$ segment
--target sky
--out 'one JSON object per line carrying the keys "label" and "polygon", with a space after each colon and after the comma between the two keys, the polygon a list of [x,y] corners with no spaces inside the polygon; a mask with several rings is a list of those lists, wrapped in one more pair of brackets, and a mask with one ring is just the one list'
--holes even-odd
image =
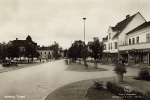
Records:
{"label": "sky", "polygon": [[28,35],[32,36],[32,40],[41,46],[44,45],[44,46],[48,46],[52,44],[53,44],[55,40],[63,49],[69,48],[74,41],[77,40],[84,40],[84,24],[83,17],[87,18],[85,22],[85,39],[86,43],[89,41],[93,41],[93,37],[98,37],[101,42],[103,37],[106,37],[109,26],[114,26],[119,22],[125,19],[126,15],[132,15],[138,12],[140,12],[147,21],[150,21],[150,0],[0,0],[0,42],[14,40],[17,38],[20,40],[25,40]]}

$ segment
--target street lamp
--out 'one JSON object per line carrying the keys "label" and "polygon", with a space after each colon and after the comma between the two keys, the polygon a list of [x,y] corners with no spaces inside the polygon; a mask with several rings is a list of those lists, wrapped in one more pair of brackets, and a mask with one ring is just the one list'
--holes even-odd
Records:
{"label": "street lamp", "polygon": [[[86,18],[83,18],[84,24],[84,49],[85,47],[85,24]],[[85,54],[85,49],[84,51],[84,65],[86,65],[86,61]]]}
{"label": "street lamp", "polygon": [[84,44],[85,42],[85,24],[86,18],[83,18],[84,24]]}

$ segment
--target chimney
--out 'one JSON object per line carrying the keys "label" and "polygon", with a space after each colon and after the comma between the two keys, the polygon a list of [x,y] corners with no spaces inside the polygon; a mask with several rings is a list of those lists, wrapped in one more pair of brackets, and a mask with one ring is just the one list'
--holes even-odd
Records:
{"label": "chimney", "polygon": [[18,38],[15,39],[18,40]]}
{"label": "chimney", "polygon": [[131,15],[126,15],[126,18],[129,18],[130,16]]}

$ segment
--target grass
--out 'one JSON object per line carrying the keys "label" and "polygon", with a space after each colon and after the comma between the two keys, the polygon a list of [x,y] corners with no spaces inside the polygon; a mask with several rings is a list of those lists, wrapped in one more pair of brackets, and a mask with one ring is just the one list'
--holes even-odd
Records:
{"label": "grass", "polygon": [[[69,84],[66,85],[57,89],[49,94],[45,100],[87,100],[86,96],[87,98],[88,96],[89,100],[113,100],[111,99],[116,100],[121,100],[123,99],[117,98],[113,98],[111,97],[116,95],[112,94],[106,90],[102,91],[94,90],[96,89],[91,88],[94,83],[93,84],[93,80],[97,80],[97,79],[91,79],[90,80],[86,80],[73,83]],[[127,76],[129,77],[124,77],[124,83],[122,84],[118,84],[124,87],[129,86],[133,88],[131,89],[133,89],[140,92],[146,92],[146,90],[150,90],[150,83],[148,81],[134,80],[134,76]],[[115,82],[115,77],[111,77],[109,78],[102,78],[98,79],[99,80],[99,81],[103,81],[105,86],[107,81],[110,81]]]}
{"label": "grass", "polygon": [[87,70],[83,64],[73,63],[71,63],[71,65],[68,65],[65,70],[67,71],[71,71],[84,72],[92,72],[103,71],[107,71],[107,69],[101,68],[94,68],[94,66],[92,66],[88,65],[88,69]]}
{"label": "grass", "polygon": [[87,92],[88,99],[91,100],[113,100],[111,99],[120,100],[124,100],[121,98],[116,98],[113,96],[115,95],[110,92],[106,90],[108,89],[105,89],[99,90],[92,87],[90,87]]}

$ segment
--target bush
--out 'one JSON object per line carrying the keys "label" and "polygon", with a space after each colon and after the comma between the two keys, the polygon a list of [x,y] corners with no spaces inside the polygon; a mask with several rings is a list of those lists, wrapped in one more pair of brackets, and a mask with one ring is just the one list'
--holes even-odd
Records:
{"label": "bush", "polygon": [[[127,92],[124,90],[125,88],[120,86],[115,83],[109,82],[106,83],[106,84],[108,91],[109,91],[114,94],[123,98],[123,99],[132,100],[149,100],[150,98],[147,97],[147,96],[140,92],[133,90],[129,92]],[[135,95],[130,95],[133,94]],[[149,99],[146,99],[147,98]]]}
{"label": "bush", "polygon": [[94,83],[93,87],[96,89],[100,89],[98,90],[104,89],[103,85],[103,81],[93,81]]}
{"label": "bush", "polygon": [[149,80],[150,80],[150,71],[147,69],[141,69],[138,74],[138,76],[140,79]]}
{"label": "bush", "polygon": [[126,73],[127,72],[125,66],[124,66],[121,64],[117,64],[114,69],[115,72],[118,73]]}

